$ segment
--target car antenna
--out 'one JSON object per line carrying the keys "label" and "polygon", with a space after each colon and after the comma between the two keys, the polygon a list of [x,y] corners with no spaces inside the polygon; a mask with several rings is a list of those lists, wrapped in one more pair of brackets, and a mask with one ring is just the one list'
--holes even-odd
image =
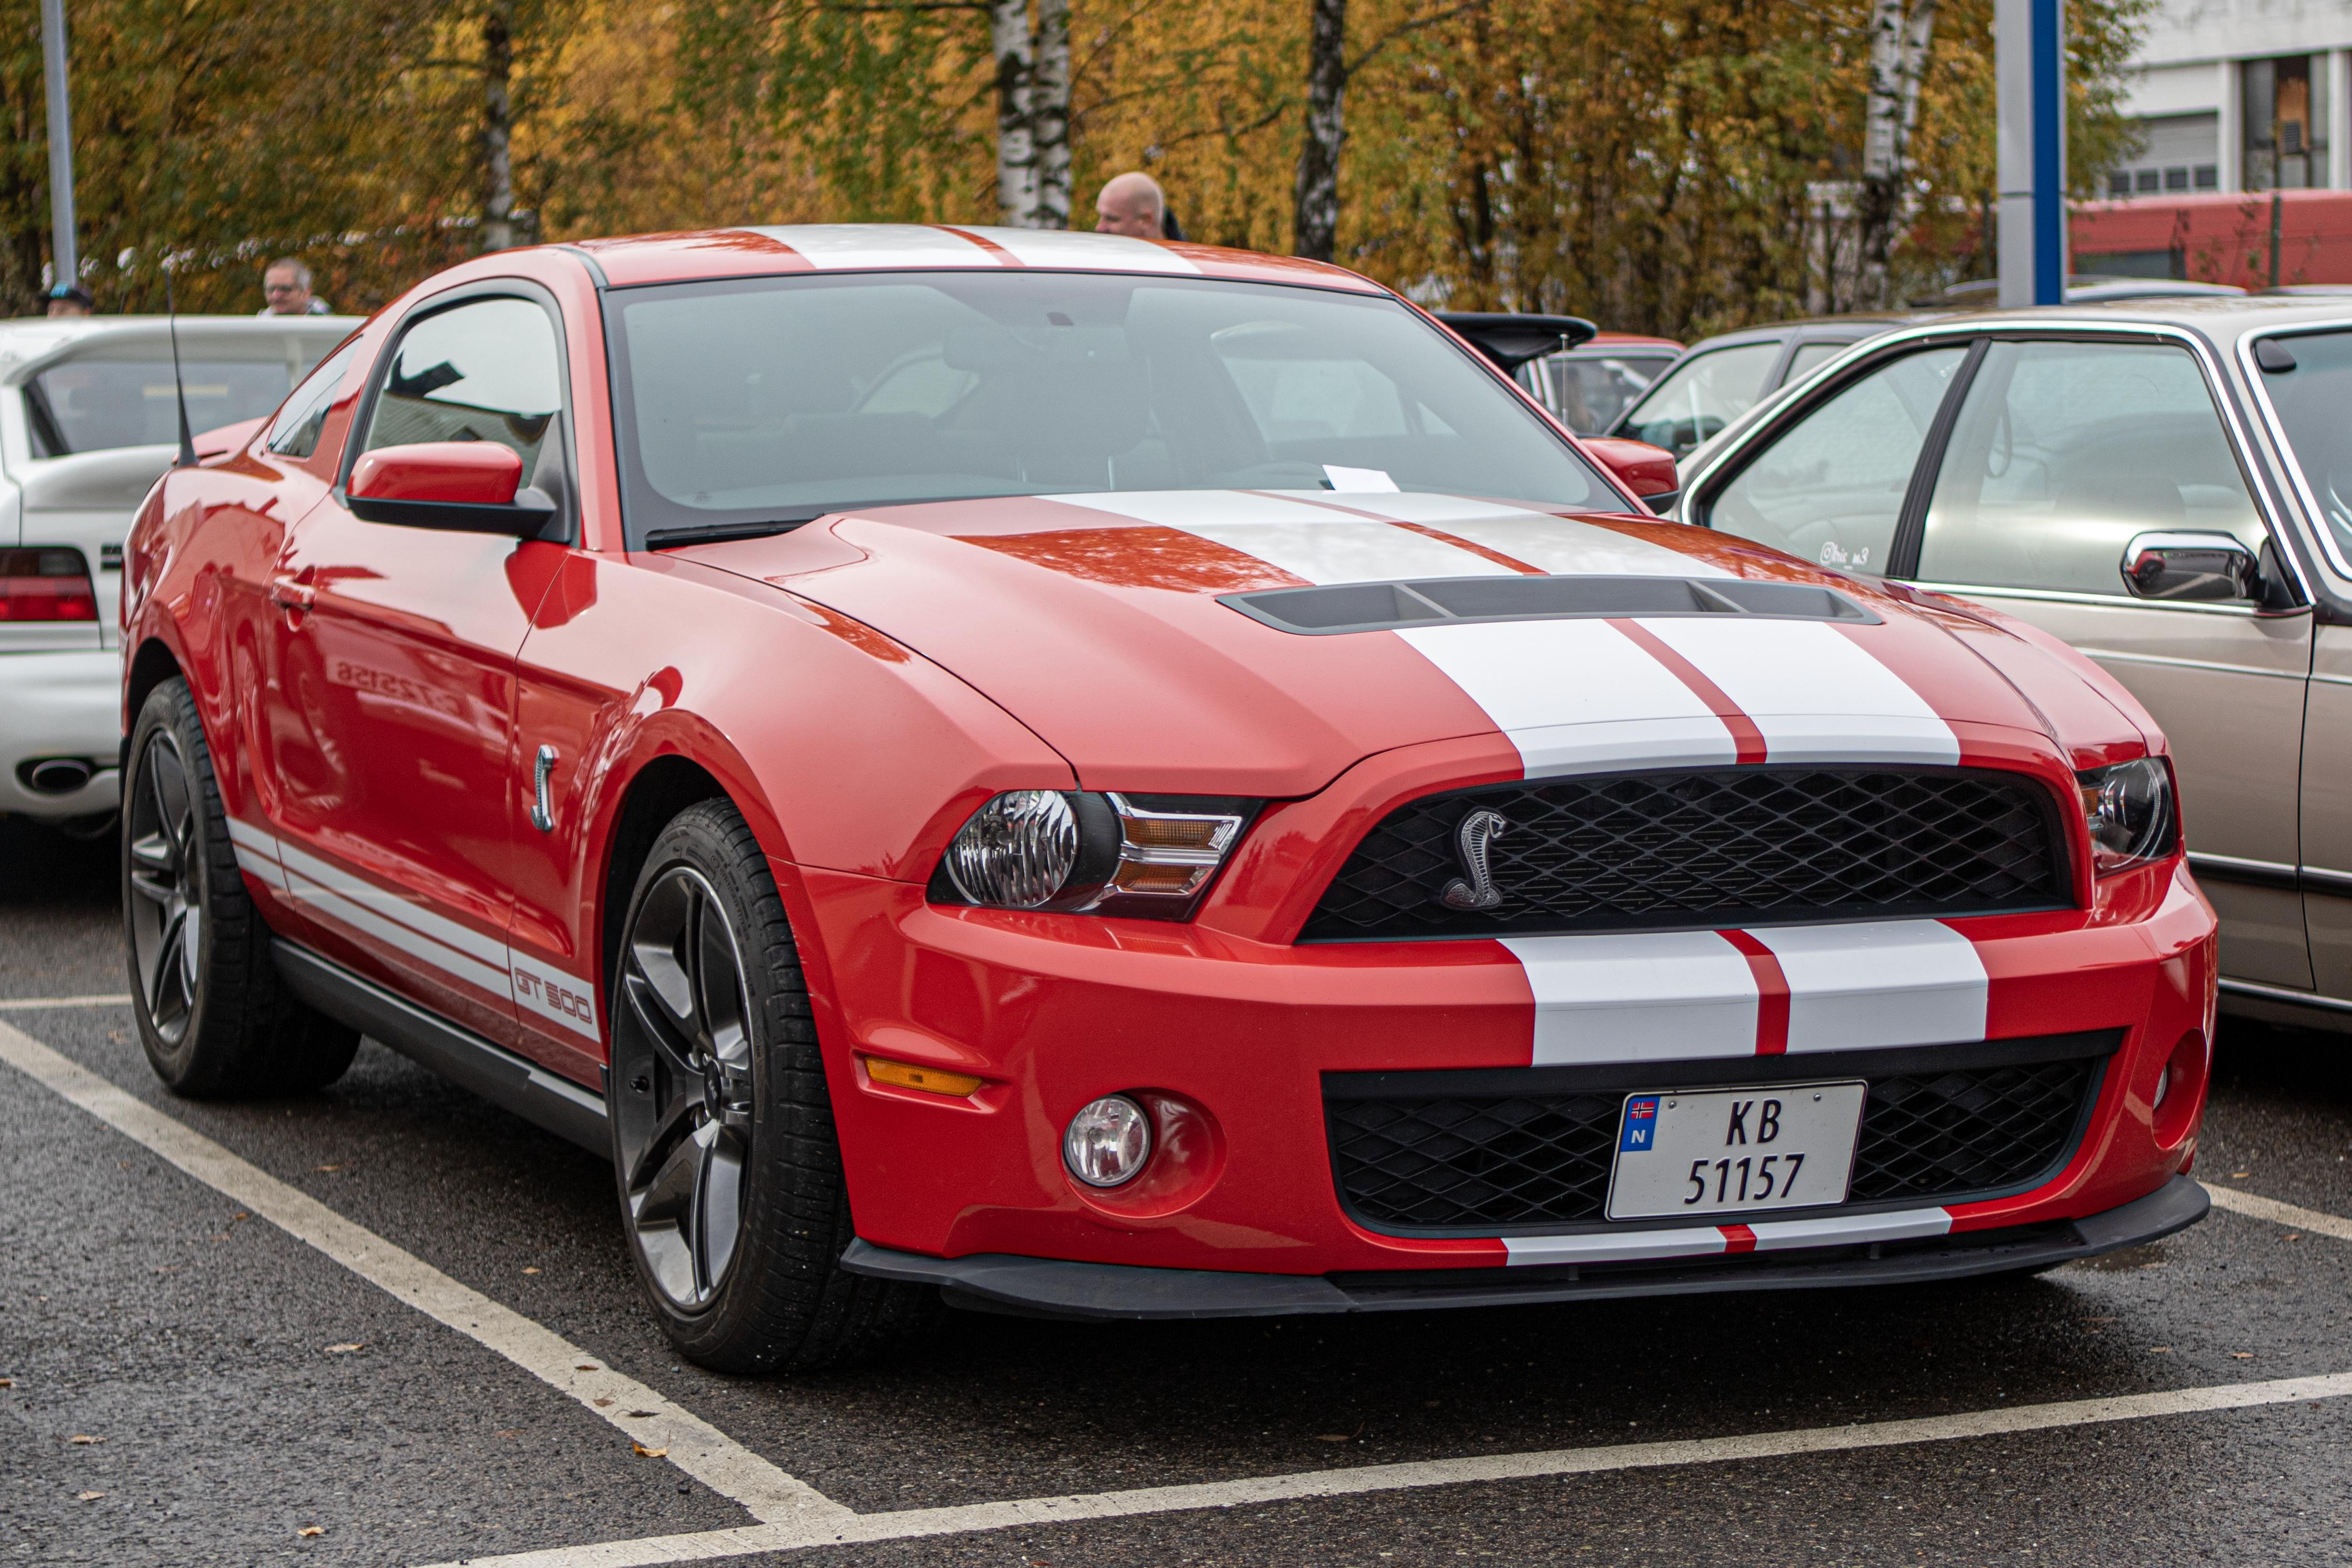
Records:
{"label": "car antenna", "polygon": [[177,414],[179,448],[174,466],[185,468],[196,466],[197,463],[185,400],[185,392],[176,330],[176,307],[172,277],[172,259],[167,249],[163,258],[163,267],[167,297],[167,323],[173,356],[175,402]]}

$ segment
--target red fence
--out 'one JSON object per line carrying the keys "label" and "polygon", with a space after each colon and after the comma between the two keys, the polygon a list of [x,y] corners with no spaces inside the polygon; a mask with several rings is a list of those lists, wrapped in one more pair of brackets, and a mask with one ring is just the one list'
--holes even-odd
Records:
{"label": "red fence", "polygon": [[2273,284],[2352,284],[2352,192],[2291,190],[2236,194],[2203,194],[2076,204],[2071,213],[2072,270],[2078,275],[2155,277],[2261,287]]}

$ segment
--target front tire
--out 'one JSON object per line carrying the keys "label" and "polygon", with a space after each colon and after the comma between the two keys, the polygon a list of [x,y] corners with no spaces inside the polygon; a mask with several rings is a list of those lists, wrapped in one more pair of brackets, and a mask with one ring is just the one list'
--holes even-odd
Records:
{"label": "front tire", "polygon": [[824,1074],[793,937],[762,851],[732,803],[714,799],[686,809],[657,837],[632,894],[612,991],[613,1051],[609,1102],[622,1216],[642,1285],[677,1349],[701,1365],[731,1373],[812,1369],[853,1360],[924,1323],[938,1307],[935,1291],[847,1274],[837,1260],[855,1234]]}
{"label": "front tire", "polygon": [[121,813],[122,903],[134,1014],[142,1046],[157,1075],[175,1093],[194,1098],[301,1092],[321,1088],[343,1074],[357,1050],[359,1033],[317,1013],[287,990],[270,962],[268,927],[254,906],[238,869],[208,749],[187,684],[174,677],[149,694],[133,727]]}

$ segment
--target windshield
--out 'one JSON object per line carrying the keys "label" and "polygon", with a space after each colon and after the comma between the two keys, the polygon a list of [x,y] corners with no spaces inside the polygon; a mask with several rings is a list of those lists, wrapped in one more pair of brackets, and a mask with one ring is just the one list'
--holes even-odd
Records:
{"label": "windshield", "polygon": [[1568,507],[1624,505],[1561,437],[1469,356],[1395,300],[1319,289],[1160,277],[1026,272],[870,275],[660,287],[616,293],[609,308],[630,534],[797,518],[862,504],[1062,492],[1227,488],[1441,491]]}
{"label": "windshield", "polygon": [[2337,559],[2352,559],[2352,427],[2344,414],[2352,399],[2352,331],[2338,330],[2264,340],[2258,347],[2274,357],[2273,344],[2286,350],[2294,368],[2264,371],[2258,378],[2325,520]]}
{"label": "windshield", "polygon": [[[179,439],[173,363],[168,346],[141,342],[134,348],[79,357],[48,367],[25,386],[27,419],[35,456],[50,457],[121,447],[173,444]],[[183,340],[182,371],[192,434],[271,413],[296,383],[339,339],[340,331],[305,337],[215,345]]]}
{"label": "windshield", "polygon": [[1780,342],[1769,341],[1726,348],[1692,355],[1658,382],[1625,415],[1622,426],[1614,433],[1664,448],[1678,458],[1688,454],[1759,401],[1768,376],[1781,350]]}

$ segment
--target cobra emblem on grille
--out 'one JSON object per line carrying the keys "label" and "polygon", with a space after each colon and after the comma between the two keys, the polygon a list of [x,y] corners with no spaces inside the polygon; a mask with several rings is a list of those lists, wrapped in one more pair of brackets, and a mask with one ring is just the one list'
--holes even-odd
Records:
{"label": "cobra emblem on grille", "polygon": [[1455,831],[1456,849],[1465,875],[1447,882],[1437,900],[1448,907],[1459,910],[1487,910],[1499,905],[1504,894],[1494,883],[1489,864],[1492,841],[1510,828],[1507,819],[1492,810],[1479,809],[1467,813]]}

